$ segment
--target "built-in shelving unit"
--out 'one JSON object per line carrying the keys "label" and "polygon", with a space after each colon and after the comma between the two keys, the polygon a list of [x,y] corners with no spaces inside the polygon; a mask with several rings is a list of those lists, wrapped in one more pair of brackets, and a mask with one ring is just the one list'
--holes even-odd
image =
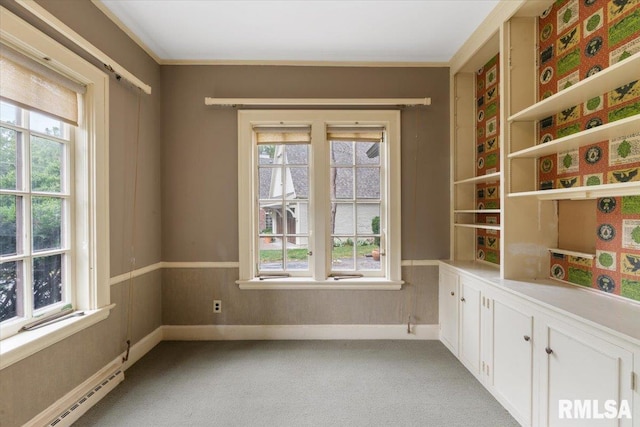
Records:
{"label": "built-in shelving unit", "polygon": [[512,198],[533,197],[539,200],[565,200],[592,199],[604,197],[615,197],[637,195],[640,193],[640,182],[627,182],[629,183],[606,184],[595,186],[583,186],[568,188],[544,190],[539,190],[519,192],[509,194],[508,197]]}
{"label": "built-in shelving unit", "polygon": [[461,227],[477,229],[491,230],[495,230],[499,231],[501,229],[500,225],[494,224],[487,224],[473,223],[469,224],[461,223],[457,223],[456,222],[455,227]]}
{"label": "built-in shelving unit", "polygon": [[511,122],[520,121],[531,121],[538,120],[584,102],[639,78],[640,62],[640,52],[599,72],[559,92],[512,115],[507,119]]}
{"label": "built-in shelving unit", "polygon": [[[500,219],[502,212],[500,197],[500,189],[502,180],[500,147],[502,143],[498,123],[502,122],[500,110],[501,88],[499,76],[502,72],[502,64],[499,58],[500,44],[500,33],[497,29],[485,35],[485,41],[480,45],[473,48],[473,53],[461,63],[453,66],[451,78],[452,96],[452,115],[455,119],[452,125],[452,147],[451,151],[452,163],[452,242],[451,259],[482,262],[490,267],[499,268],[499,243],[502,227]],[[491,94],[486,104],[493,103],[497,109],[492,112],[482,111],[484,107],[478,104],[478,98],[485,94],[485,89],[491,89]],[[493,120],[496,124],[489,130],[488,120]],[[490,239],[496,246],[489,246],[483,243]],[[491,139],[495,145],[488,146],[487,139]],[[490,224],[485,215],[492,216]],[[480,129],[487,130],[486,134],[480,133]]]}
{"label": "built-in shelving unit", "polygon": [[454,210],[454,214],[500,214],[502,210],[498,209],[473,209],[467,210],[461,209],[463,210]]}
{"label": "built-in shelving unit", "polygon": [[[463,262],[483,260],[489,242],[500,252],[490,260],[499,266],[501,279],[543,280],[554,276],[550,266],[562,265],[568,275],[591,268],[590,283],[572,283],[608,289],[596,281],[617,269],[613,276],[620,287],[622,263],[630,249],[627,235],[626,249],[610,249],[608,229],[601,227],[611,220],[619,237],[640,222],[632,216],[625,221],[602,216],[608,211],[600,204],[609,199],[618,204],[618,213],[640,210],[640,201],[627,196],[640,196],[640,162],[633,160],[639,157],[640,114],[633,115],[638,103],[621,114],[616,110],[636,102],[640,76],[640,54],[634,46],[640,33],[630,27],[639,6],[611,10],[604,1],[524,1],[499,3],[501,9],[477,31],[451,61],[452,111],[451,260]],[[481,128],[487,117],[487,94],[482,92],[488,62],[498,54],[498,131],[499,161],[487,166],[486,155],[489,145],[481,146],[486,137]],[[610,42],[611,28],[626,19],[624,38]],[[560,39],[574,30],[578,37],[571,45],[563,45]],[[580,57],[559,67],[558,63],[570,53]],[[631,147],[622,155],[617,147],[627,139]],[[631,101],[616,101],[628,92],[632,93]],[[543,74],[551,66],[551,81],[545,81]],[[544,26],[551,28],[546,34],[542,32]],[[600,103],[590,107],[597,97]]]}
{"label": "built-in shelving unit", "polygon": [[636,115],[617,121],[606,124],[560,138],[511,153],[508,156],[509,159],[520,158],[537,158],[548,155],[573,150],[593,144],[603,140],[631,133],[640,131],[640,116]]}
{"label": "built-in shelving unit", "polygon": [[576,257],[580,258],[584,258],[591,259],[595,258],[595,254],[590,253],[586,253],[577,251],[573,251],[559,248],[549,248],[548,251],[552,253],[558,253],[562,254]]}
{"label": "built-in shelving unit", "polygon": [[500,180],[500,172],[493,173],[477,176],[457,181],[454,182],[454,185],[475,184],[489,182],[495,182]]}

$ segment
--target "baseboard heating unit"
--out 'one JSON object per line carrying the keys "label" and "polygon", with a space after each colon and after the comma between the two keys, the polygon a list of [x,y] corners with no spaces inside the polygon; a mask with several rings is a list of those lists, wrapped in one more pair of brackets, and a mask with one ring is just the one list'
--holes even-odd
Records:
{"label": "baseboard heating unit", "polygon": [[118,366],[110,365],[102,369],[77,387],[40,414],[25,424],[25,426],[32,427],[40,427],[44,426],[49,427],[66,427],[70,426],[103,398],[121,382],[124,380],[124,372],[121,361]]}
{"label": "baseboard heating unit", "polygon": [[70,426],[93,406],[105,396],[124,379],[124,372],[119,368],[91,390],[81,397],[57,417],[47,424],[48,427],[57,427]]}

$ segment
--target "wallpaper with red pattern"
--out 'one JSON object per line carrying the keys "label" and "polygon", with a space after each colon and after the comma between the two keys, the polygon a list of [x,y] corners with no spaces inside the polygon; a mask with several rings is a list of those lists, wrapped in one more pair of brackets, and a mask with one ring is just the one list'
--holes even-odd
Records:
{"label": "wallpaper with red pattern", "polygon": [[[567,88],[640,51],[640,0],[559,0],[543,13],[539,20],[539,98],[543,99]],[[640,301],[640,196],[597,199],[597,228],[586,232],[593,233],[596,250],[594,259],[551,253],[550,277],[589,287]],[[542,157],[538,160],[538,184],[540,190],[640,181],[640,129],[636,133],[624,135],[575,150]],[[600,96],[541,120],[539,124],[539,143],[543,143],[640,113],[640,83],[636,80]]]}
{"label": "wallpaper with red pattern", "polygon": [[[483,66],[476,74],[476,176],[482,176],[500,171],[500,136],[499,55],[496,55]],[[500,264],[500,230],[494,230],[476,229],[476,258],[485,261],[496,264]],[[476,184],[476,208],[480,210],[485,209],[500,209],[500,196],[499,181]],[[483,214],[476,214],[476,222],[482,224],[500,224],[500,214]]]}

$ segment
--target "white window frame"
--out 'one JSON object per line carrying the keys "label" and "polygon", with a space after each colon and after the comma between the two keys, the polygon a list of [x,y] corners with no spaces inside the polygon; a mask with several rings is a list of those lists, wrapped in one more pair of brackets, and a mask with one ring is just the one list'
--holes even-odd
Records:
{"label": "white window frame", "polygon": [[[242,110],[238,112],[238,160],[239,222],[239,285],[241,289],[365,289],[394,290],[401,289],[401,223],[400,214],[401,164],[400,112],[395,110]],[[326,140],[326,129],[328,125],[363,126],[385,126],[387,138],[380,146],[385,152],[381,185],[386,198],[381,203],[381,210],[386,218],[386,228],[380,231],[386,237],[381,240],[381,248],[384,277],[361,277],[336,280],[328,276],[330,272],[331,252],[329,233],[329,151],[330,145]],[[314,228],[310,230],[309,249],[313,254],[309,259],[311,276],[307,277],[292,277],[260,280],[255,271],[255,254],[259,249],[257,216],[257,146],[255,141],[254,126],[312,125],[309,168],[310,182],[314,183],[309,189],[310,223],[314,224]]]}
{"label": "white window frame", "polygon": [[74,189],[74,208],[70,215],[75,218],[70,249],[74,255],[74,265],[72,275],[74,279],[74,308],[78,311],[83,311],[85,315],[70,318],[38,329],[7,336],[0,328],[0,369],[12,364],[106,318],[111,308],[109,275],[109,201],[108,174],[109,170],[108,122],[109,78],[105,73],[4,8],[0,7],[0,41],[36,59],[47,58],[47,65],[72,79],[86,86],[87,90],[80,102],[80,119],[74,135],[74,181],[69,183]]}

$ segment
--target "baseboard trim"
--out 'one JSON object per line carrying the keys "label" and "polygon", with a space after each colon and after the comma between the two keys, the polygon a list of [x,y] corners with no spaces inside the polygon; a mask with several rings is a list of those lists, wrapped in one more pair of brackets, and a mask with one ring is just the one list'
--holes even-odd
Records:
{"label": "baseboard trim", "polygon": [[[39,427],[47,425],[52,421],[57,418],[81,398],[92,390],[120,368],[122,363],[121,358],[117,358],[94,374],[39,414],[24,425],[23,427]],[[58,425],[62,426],[70,425],[95,404],[100,400],[98,399],[75,412]],[[121,372],[116,381],[108,386],[111,389],[124,379],[124,375]]]}
{"label": "baseboard trim", "polygon": [[128,360],[123,363],[123,369],[126,370],[138,361],[151,350],[163,340],[163,326],[160,326],[133,345],[131,347]]}
{"label": "baseboard trim", "polygon": [[163,339],[171,341],[199,341],[250,340],[439,340],[439,325],[412,325],[410,334],[407,333],[407,325],[399,325],[184,325],[163,325]]}
{"label": "baseboard trim", "polygon": [[[114,372],[126,370],[138,361],[147,353],[163,340],[163,327],[160,326],[132,346],[129,353],[129,357],[127,362],[123,362],[124,353],[120,355],[115,359],[39,414],[24,425],[28,427],[39,427],[47,425],[66,411],[80,399],[99,385],[105,383],[105,379],[112,375]],[[93,402],[86,402],[81,409],[74,411],[62,421],[55,425],[61,427],[70,425],[86,412],[111,390],[124,380],[124,373],[120,372],[115,381],[109,383],[102,388],[100,398],[94,397]]]}

